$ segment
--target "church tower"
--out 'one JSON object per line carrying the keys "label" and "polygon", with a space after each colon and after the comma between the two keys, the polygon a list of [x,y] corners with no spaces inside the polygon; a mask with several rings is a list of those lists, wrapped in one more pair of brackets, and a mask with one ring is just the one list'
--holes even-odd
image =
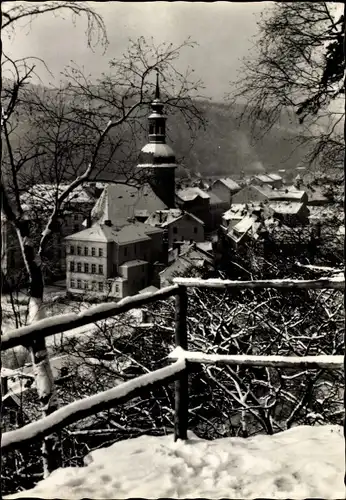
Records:
{"label": "church tower", "polygon": [[149,141],[141,150],[137,168],[142,170],[156,195],[166,204],[168,208],[175,208],[175,170],[177,166],[174,153],[170,146],[166,144],[166,117],[163,112],[164,105],[160,99],[159,77],[157,71],[155,98],[151,104],[151,113],[148,118],[149,124]]}

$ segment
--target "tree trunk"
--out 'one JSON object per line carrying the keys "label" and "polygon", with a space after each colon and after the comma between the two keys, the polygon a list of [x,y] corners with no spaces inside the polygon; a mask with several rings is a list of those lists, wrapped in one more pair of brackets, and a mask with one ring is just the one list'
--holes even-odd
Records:
{"label": "tree trunk", "polygon": [[[30,283],[29,295],[28,318],[28,325],[45,317],[45,308],[43,299],[44,293],[44,282],[40,256],[36,254],[32,243],[29,236],[29,224],[25,223],[17,232],[27,270],[28,270]],[[43,415],[43,417],[47,416],[59,408],[54,385],[54,380],[46,345],[45,338],[42,338],[33,342],[29,349],[32,361],[38,395]],[[51,472],[60,466],[61,457],[60,440],[56,433],[45,438],[42,445],[42,458],[43,462],[44,478],[48,477]]]}

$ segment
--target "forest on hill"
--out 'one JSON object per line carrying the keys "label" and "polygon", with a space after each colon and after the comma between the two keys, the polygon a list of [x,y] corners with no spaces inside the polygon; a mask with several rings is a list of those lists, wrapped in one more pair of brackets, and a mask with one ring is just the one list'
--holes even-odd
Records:
{"label": "forest on hill", "polygon": [[[302,131],[299,125],[295,125],[288,115],[283,117],[282,123],[274,126],[270,131],[263,135],[257,134],[261,130],[254,131],[251,123],[238,120],[242,110],[242,104],[232,105],[204,100],[194,103],[204,117],[205,127],[196,128],[185,122],[181,113],[167,107],[167,141],[174,149],[179,167],[176,173],[178,177],[197,174],[205,178],[221,176],[230,176],[239,179],[248,174],[263,172],[276,172],[281,169],[286,169],[286,177],[293,175],[297,166],[302,164],[308,151],[308,146],[299,145]],[[133,123],[127,123],[113,134],[113,140],[121,142],[121,146],[114,152],[111,162],[107,151],[108,145],[104,143],[100,157],[100,163],[104,161],[107,165],[95,180],[113,180],[119,177],[117,173],[131,170],[136,167],[140,151],[147,141],[149,109],[142,108]],[[33,105],[31,110],[17,117],[17,125],[13,139],[15,149],[20,150],[36,143],[39,150],[41,142],[46,149],[50,126],[43,127],[38,110]],[[35,177],[41,182],[51,182],[50,162],[40,158],[38,167],[37,159],[33,158],[25,167],[32,183]],[[34,95],[39,96],[41,110],[43,102],[46,109],[54,105],[53,90],[29,83]],[[76,176],[78,166],[72,171],[64,173],[65,181]],[[76,162],[82,169],[87,158],[79,162],[78,154],[74,153]],[[68,149],[74,146],[73,141],[69,147],[66,143],[66,154],[70,155]]]}

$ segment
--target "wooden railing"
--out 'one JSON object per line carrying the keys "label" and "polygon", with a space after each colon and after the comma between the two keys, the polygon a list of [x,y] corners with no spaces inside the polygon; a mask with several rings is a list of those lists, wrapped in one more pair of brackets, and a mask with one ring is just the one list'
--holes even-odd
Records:
{"label": "wooden railing", "polygon": [[114,388],[74,402],[63,407],[43,418],[15,430],[3,433],[1,445],[2,451],[7,451],[42,438],[75,422],[138,396],[146,389],[175,381],[175,418],[174,439],[187,439],[189,402],[188,385],[189,367],[191,363],[198,363],[282,367],[342,369],[344,365],[344,356],[328,355],[299,357],[289,356],[210,355],[199,352],[188,352],[187,323],[188,287],[253,289],[262,288],[289,289],[328,289],[345,290],[345,279],[340,277],[315,280],[279,280],[257,281],[239,281],[212,279],[208,280],[189,278],[175,278],[174,285],[160,290],[154,293],[141,294],[124,299],[117,303],[106,303],[98,305],[78,314],[67,314],[41,320],[36,323],[9,332],[2,336],[1,351],[21,345],[28,346],[36,340],[52,335],[65,332],[81,326],[91,324],[153,302],[175,296],[175,350],[169,355],[169,359],[174,360],[173,364],[123,383]]}

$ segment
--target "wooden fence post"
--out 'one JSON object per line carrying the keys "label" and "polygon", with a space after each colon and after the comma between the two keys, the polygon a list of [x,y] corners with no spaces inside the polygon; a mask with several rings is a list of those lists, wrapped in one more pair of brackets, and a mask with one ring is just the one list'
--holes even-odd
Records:
{"label": "wooden fence post", "polygon": [[[178,439],[187,440],[188,416],[188,401],[189,397],[188,390],[188,362],[186,368],[175,382],[175,410],[174,433],[174,440],[177,441]],[[187,303],[188,301],[187,290],[185,286],[179,286],[178,292],[176,296],[175,323],[175,339],[176,347],[180,347],[186,351],[188,349],[187,336]]]}

